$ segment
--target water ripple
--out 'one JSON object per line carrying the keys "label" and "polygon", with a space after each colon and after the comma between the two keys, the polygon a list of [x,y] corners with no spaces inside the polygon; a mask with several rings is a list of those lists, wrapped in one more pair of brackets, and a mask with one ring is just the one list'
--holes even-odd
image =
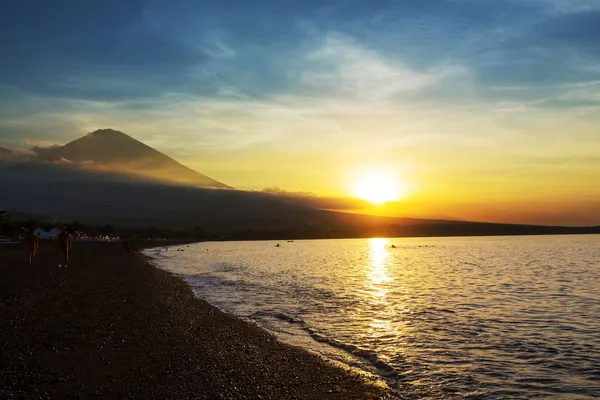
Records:
{"label": "water ripple", "polygon": [[596,236],[340,240],[298,241],[277,248],[270,242],[205,243],[190,247],[185,253],[150,251],[157,265],[185,276],[198,295],[225,310],[258,323],[291,343],[307,347],[327,356],[380,375],[393,387],[414,398],[457,397],[467,399],[544,398],[587,399],[600,397],[600,239]]}

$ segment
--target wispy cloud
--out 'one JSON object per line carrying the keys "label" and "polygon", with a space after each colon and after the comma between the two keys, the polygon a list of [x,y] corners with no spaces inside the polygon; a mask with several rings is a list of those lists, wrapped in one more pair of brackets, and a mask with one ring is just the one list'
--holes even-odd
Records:
{"label": "wispy cloud", "polygon": [[400,96],[417,92],[453,79],[459,79],[468,74],[466,70],[458,66],[440,66],[424,71],[419,71],[408,67],[400,62],[389,60],[377,52],[364,47],[354,42],[351,38],[336,34],[326,35],[320,46],[308,54],[305,60],[300,60],[305,68],[301,75],[301,80],[303,84],[330,96],[335,94],[352,96],[366,101],[379,100],[390,100]]}
{"label": "wispy cloud", "polygon": [[583,10],[587,10],[600,9],[600,4],[595,0],[519,0],[519,2],[527,2],[545,7],[548,12],[557,13],[567,13],[578,12]]}
{"label": "wispy cloud", "polygon": [[15,149],[5,146],[0,145],[0,160],[5,161],[11,161],[26,160],[31,158],[35,156],[34,152],[29,150]]}

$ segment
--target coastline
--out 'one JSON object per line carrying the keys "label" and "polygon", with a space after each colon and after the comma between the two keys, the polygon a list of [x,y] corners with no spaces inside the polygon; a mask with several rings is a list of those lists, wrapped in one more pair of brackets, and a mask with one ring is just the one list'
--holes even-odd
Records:
{"label": "coastline", "polygon": [[[307,327],[298,329],[292,339],[289,332],[283,332],[277,329],[271,329],[252,317],[238,315],[234,312],[215,304],[200,291],[196,290],[193,284],[189,282],[188,277],[173,271],[161,264],[161,260],[155,252],[161,253],[163,247],[147,247],[142,252],[152,266],[183,280],[190,289],[196,298],[206,302],[220,311],[235,318],[240,319],[247,323],[258,327],[274,337],[279,341],[300,350],[315,354],[320,358],[354,374],[363,375],[369,379],[375,380],[384,386],[392,388],[398,387],[398,375],[391,367],[371,353],[351,345],[344,344],[320,335]],[[291,317],[277,312],[277,319],[282,318],[284,321]],[[180,246],[175,244],[167,248],[176,248]],[[327,239],[308,239],[308,241],[317,240],[329,240]],[[210,243],[209,240],[202,243]],[[397,392],[391,392],[397,395]]]}
{"label": "coastline", "polygon": [[[35,266],[24,264],[24,251],[20,245],[4,245],[0,250],[0,317],[3,322],[0,326],[0,398],[45,398],[86,397],[109,398],[304,399],[383,399],[395,397],[377,381],[341,368],[312,353],[280,342],[260,327],[224,313],[197,297],[183,280],[150,264],[145,255],[125,253],[120,243],[79,243],[74,247],[70,268],[57,269],[54,250],[49,246],[42,246]],[[140,249],[158,247],[156,242],[138,243]]]}

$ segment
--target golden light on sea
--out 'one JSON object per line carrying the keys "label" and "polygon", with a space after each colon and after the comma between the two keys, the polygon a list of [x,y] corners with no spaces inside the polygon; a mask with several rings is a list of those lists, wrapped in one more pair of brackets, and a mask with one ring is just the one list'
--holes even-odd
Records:
{"label": "golden light on sea", "polygon": [[378,297],[385,297],[387,293],[386,284],[390,282],[391,278],[388,273],[387,268],[388,249],[387,248],[388,243],[387,239],[381,238],[370,238],[371,262],[369,266],[368,276],[373,290]]}

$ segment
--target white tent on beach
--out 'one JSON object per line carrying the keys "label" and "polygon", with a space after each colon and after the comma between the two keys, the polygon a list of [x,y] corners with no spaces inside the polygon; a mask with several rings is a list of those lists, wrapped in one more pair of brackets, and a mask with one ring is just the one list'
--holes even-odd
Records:
{"label": "white tent on beach", "polygon": [[49,233],[50,237],[50,239],[54,239],[58,238],[58,237],[62,231],[61,230],[57,228],[53,228]]}
{"label": "white tent on beach", "polygon": [[56,239],[61,232],[61,230],[57,228],[53,228],[48,232],[40,228],[38,228],[34,230],[34,234],[38,239],[43,240]]}
{"label": "white tent on beach", "polygon": [[40,228],[38,228],[34,230],[34,235],[39,239],[49,239],[49,233]]}

